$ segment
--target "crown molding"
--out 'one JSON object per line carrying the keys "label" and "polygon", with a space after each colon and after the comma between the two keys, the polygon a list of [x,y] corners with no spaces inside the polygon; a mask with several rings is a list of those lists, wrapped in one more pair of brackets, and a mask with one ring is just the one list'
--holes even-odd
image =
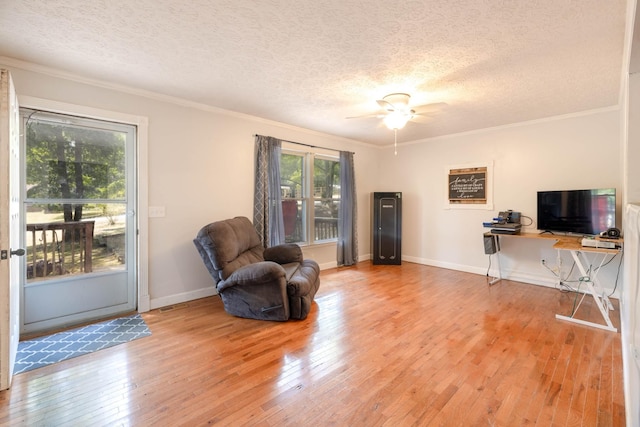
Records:
{"label": "crown molding", "polygon": [[115,91],[180,106],[208,112],[282,128],[314,136],[329,137],[333,140],[363,146],[369,148],[379,148],[378,145],[325,133],[251,115],[191,101],[182,98],[165,95],[155,92],[97,79],[90,78],[77,74],[5,56],[0,56],[0,65],[37,73],[78,83]]}
{"label": "crown molding", "polygon": [[[500,130],[518,128],[537,124],[553,122],[572,118],[581,117],[597,114],[620,111],[622,109],[618,104],[613,106],[605,107],[560,115],[554,116],[497,126],[479,129],[445,135],[441,135],[402,143],[398,143],[398,147],[418,144],[428,142],[443,140],[464,136],[483,134]],[[387,145],[381,148],[392,148],[394,145]]]}

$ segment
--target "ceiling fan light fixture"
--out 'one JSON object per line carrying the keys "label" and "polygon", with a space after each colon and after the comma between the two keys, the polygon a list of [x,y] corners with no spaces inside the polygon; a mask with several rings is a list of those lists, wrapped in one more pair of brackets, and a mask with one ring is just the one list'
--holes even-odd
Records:
{"label": "ceiling fan light fixture", "polygon": [[392,130],[397,129],[402,129],[411,118],[412,114],[409,112],[405,112],[396,110],[388,113],[383,119],[384,122],[387,127]]}

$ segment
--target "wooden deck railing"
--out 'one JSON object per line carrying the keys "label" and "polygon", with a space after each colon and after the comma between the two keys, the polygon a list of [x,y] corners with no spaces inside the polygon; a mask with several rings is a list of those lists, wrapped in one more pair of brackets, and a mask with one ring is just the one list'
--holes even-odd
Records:
{"label": "wooden deck railing", "polygon": [[314,228],[316,240],[323,240],[334,239],[338,237],[338,223],[337,219],[333,218],[321,218],[317,217],[315,220],[315,228]]}
{"label": "wooden deck railing", "polygon": [[75,272],[83,272],[87,273],[92,271],[92,260],[94,225],[94,221],[82,221],[78,222],[67,222],[27,224],[27,233],[31,233],[31,236],[27,235],[27,245],[32,245],[28,251],[27,264],[27,279],[32,279],[40,277],[55,276]]}
{"label": "wooden deck railing", "polygon": [[[314,220],[314,225],[315,241],[335,239],[338,237],[338,223],[336,218],[324,218],[316,217]],[[303,240],[302,221],[298,218],[294,218],[294,221],[288,230],[287,223],[285,221],[285,242],[299,242]]]}

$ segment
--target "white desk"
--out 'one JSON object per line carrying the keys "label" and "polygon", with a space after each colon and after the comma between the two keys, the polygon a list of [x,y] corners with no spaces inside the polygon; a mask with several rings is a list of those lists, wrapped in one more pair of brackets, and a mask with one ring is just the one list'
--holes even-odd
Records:
{"label": "white desk", "polygon": [[[612,304],[597,277],[600,269],[610,258],[622,253],[623,239],[600,239],[598,240],[615,242],[620,248],[613,249],[586,247],[581,246],[581,237],[531,233],[524,233],[511,235],[484,233],[496,237],[496,242],[498,266],[498,276],[489,281],[491,285],[501,280],[500,261],[499,257],[500,251],[500,238],[504,237],[511,238],[528,238],[554,240],[553,249],[569,251],[583,277],[587,279],[582,282],[586,287],[580,301],[569,316],[556,314],[556,318],[580,324],[617,332],[610,319],[609,311],[614,309]],[[587,295],[592,296],[603,318],[605,324],[586,321],[575,317],[578,310]],[[598,267],[589,272],[586,266],[594,265],[599,263]],[[594,258],[590,261],[586,254],[590,254]]]}

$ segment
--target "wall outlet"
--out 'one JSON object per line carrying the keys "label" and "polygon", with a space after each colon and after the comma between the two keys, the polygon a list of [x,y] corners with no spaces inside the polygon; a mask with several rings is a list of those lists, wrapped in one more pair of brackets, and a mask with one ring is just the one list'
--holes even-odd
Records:
{"label": "wall outlet", "polygon": [[165,207],[163,206],[149,206],[148,209],[148,217],[152,218],[165,217]]}
{"label": "wall outlet", "polygon": [[637,362],[640,362],[640,348],[636,346],[632,346],[632,350],[633,356]]}

